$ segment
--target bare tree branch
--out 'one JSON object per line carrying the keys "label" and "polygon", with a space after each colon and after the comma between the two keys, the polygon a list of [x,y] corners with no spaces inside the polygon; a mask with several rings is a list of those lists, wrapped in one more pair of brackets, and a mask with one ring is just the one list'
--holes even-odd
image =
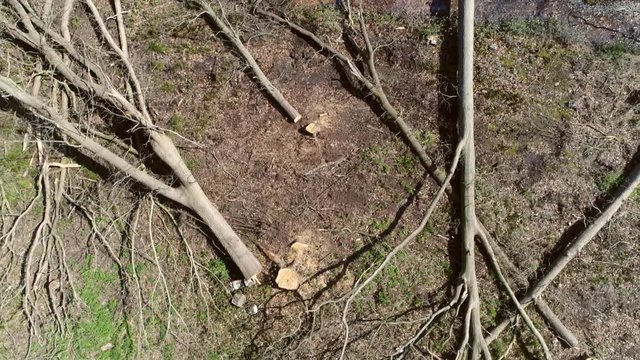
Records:
{"label": "bare tree branch", "polygon": [[[564,269],[569,262],[585,247],[612,218],[621,206],[631,195],[640,184],[640,163],[636,163],[628,178],[625,181],[619,188],[610,203],[600,216],[563,250],[559,257],[553,262],[546,274],[534,284],[519,301],[524,307],[536,300],[557,277]],[[490,343],[496,339],[502,331],[506,329],[511,319],[506,319],[494,328],[486,338],[486,342]]]}
{"label": "bare tree branch", "polygon": [[271,97],[284,111],[291,121],[295,123],[301,120],[302,116],[284,97],[280,91],[276,88],[266,76],[249,51],[241,41],[239,37],[230,26],[224,17],[220,18],[217,14],[211,7],[207,1],[203,0],[193,0],[204,12],[222,32],[248,64],[251,69],[264,89]]}

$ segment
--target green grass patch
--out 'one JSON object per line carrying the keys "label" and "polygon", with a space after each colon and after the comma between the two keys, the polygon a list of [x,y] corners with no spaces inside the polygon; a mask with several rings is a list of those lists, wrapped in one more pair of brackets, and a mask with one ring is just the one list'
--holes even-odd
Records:
{"label": "green grass patch", "polygon": [[296,19],[303,22],[303,26],[309,27],[311,31],[319,35],[325,35],[341,31],[342,23],[344,16],[334,5],[319,5],[315,7],[298,7],[294,8],[293,14]]}
{"label": "green grass patch", "polygon": [[434,149],[432,148],[436,147],[439,141],[439,137],[438,134],[428,130],[422,130],[418,132],[417,132],[416,136],[421,145],[427,150]]}
{"label": "green grass patch", "polygon": [[410,154],[407,154],[396,158],[395,163],[397,168],[403,170],[410,172],[414,171],[415,169],[415,165],[416,165],[414,157]]}
{"label": "green grass patch", "polygon": [[365,151],[365,155],[370,161],[374,165],[383,173],[386,174],[390,173],[391,167],[386,161],[386,155],[384,151],[379,147],[373,144],[370,148]]}
{"label": "green grass patch", "polygon": [[[71,351],[67,356],[71,358],[116,359],[130,358],[134,352],[134,343],[129,334],[128,324],[118,310],[118,300],[108,298],[109,294],[116,294],[113,290],[119,288],[119,279],[115,272],[107,272],[96,269],[88,269],[81,274],[82,284],[78,292],[79,297],[86,306],[86,311],[81,319],[71,325],[69,339]],[[110,343],[114,346],[110,349],[105,351],[100,350],[103,346]]]}
{"label": "green grass patch", "polygon": [[595,53],[600,56],[606,59],[615,60],[622,60],[628,54],[634,53],[634,49],[627,43],[623,41],[616,41],[608,43],[603,43],[596,45],[595,49]]}
{"label": "green grass patch", "polygon": [[[602,193],[609,194],[614,192],[624,183],[625,179],[623,172],[619,170],[615,170],[604,174],[600,179],[597,184],[598,188]],[[635,202],[640,202],[640,188],[636,188],[631,195],[630,199]]]}
{"label": "green grass patch", "polygon": [[624,180],[622,171],[617,170],[616,171],[612,171],[605,174],[601,178],[598,183],[598,188],[601,192],[608,193],[613,192],[622,182]]}
{"label": "green grass patch", "polygon": [[[4,152],[0,151],[0,181],[7,201],[11,206],[21,202],[26,201],[33,195],[35,173],[29,170],[30,152],[23,152],[20,144],[16,143],[7,146]],[[26,172],[27,176],[21,176]]]}
{"label": "green grass patch", "polygon": [[186,119],[176,114],[174,114],[169,120],[168,124],[170,129],[175,131],[178,132],[182,132],[185,128],[187,123]]}
{"label": "green grass patch", "polygon": [[222,259],[212,259],[207,263],[207,267],[211,275],[216,277],[219,281],[225,282],[230,280],[230,276],[226,265]]}
{"label": "green grass patch", "polygon": [[383,289],[379,289],[374,295],[375,302],[380,305],[389,305],[391,302],[391,298],[389,294]]}
{"label": "green grass patch", "polygon": [[514,19],[505,21],[500,24],[499,29],[503,32],[511,35],[520,36],[538,36],[544,34],[546,31],[545,23],[543,21],[535,19]]}
{"label": "green grass patch", "polygon": [[484,44],[491,40],[497,39],[500,35],[500,30],[499,26],[493,23],[488,22],[478,25],[475,32],[475,40],[480,43]]}
{"label": "green grass patch", "polygon": [[166,54],[169,50],[167,46],[160,42],[156,40],[151,40],[148,44],[148,45],[147,49],[152,52],[160,54]]}
{"label": "green grass patch", "polygon": [[160,89],[163,92],[168,93],[172,93],[176,91],[177,89],[177,88],[176,84],[170,81],[166,81],[161,84]]}
{"label": "green grass patch", "polygon": [[30,153],[22,151],[22,147],[18,144],[14,144],[13,146],[9,146],[8,150],[0,154],[0,167],[3,172],[9,172],[15,174],[19,174],[25,171],[29,165]]}
{"label": "green grass patch", "polygon": [[419,29],[420,37],[425,40],[432,36],[441,34],[443,30],[443,22],[438,19],[430,19],[423,24]]}
{"label": "green grass patch", "polygon": [[155,60],[151,62],[151,67],[153,70],[160,71],[165,71],[166,69],[166,65],[163,61],[157,60]]}

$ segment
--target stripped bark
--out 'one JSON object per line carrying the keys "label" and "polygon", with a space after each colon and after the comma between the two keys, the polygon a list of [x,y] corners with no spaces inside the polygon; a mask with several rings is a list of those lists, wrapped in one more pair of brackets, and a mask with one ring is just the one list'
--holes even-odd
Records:
{"label": "stripped bark", "polygon": [[463,0],[459,2],[460,12],[458,29],[459,33],[458,64],[459,118],[459,131],[468,141],[463,153],[462,189],[461,200],[463,255],[463,263],[462,278],[468,290],[467,309],[465,314],[463,339],[458,352],[458,358],[465,354],[467,340],[471,343],[471,358],[474,359],[478,357],[481,350],[486,360],[491,358],[487,345],[484,339],[480,317],[480,301],[475,266],[475,244],[474,239],[477,232],[477,221],[475,211],[475,156],[474,133],[473,82],[474,0]]}

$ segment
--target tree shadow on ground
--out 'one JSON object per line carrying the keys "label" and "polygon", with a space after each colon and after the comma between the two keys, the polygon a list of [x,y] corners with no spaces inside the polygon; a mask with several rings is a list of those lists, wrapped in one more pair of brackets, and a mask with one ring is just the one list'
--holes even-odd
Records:
{"label": "tree shadow on ground", "polygon": [[[439,83],[438,116],[440,137],[448,144],[454,144],[457,139],[457,90],[455,86],[457,75],[456,61],[457,43],[456,33],[451,31],[452,19],[441,19],[445,25],[442,29],[443,44],[440,55]],[[380,233],[371,238],[370,242],[347,257],[316,272],[306,282],[311,281],[324,274],[337,271],[328,282],[327,286],[316,293],[309,299],[304,299],[298,292],[296,300],[285,305],[289,306],[294,303],[311,304],[306,308],[311,309],[320,302],[323,295],[329,291],[345,276],[350,265],[372,249],[394,231],[408,207],[415,201],[417,193],[421,190],[429,173],[434,174],[436,169],[427,169],[420,181],[415,185],[415,189],[398,210],[389,226]],[[375,97],[362,87],[345,66],[328,51],[294,30],[290,30],[304,40],[319,53],[323,54],[331,61],[343,88],[353,96],[365,102],[377,117],[393,134],[401,138],[410,149],[409,143],[393,120],[385,111]],[[442,288],[448,288],[456,280],[462,256],[457,240],[457,225],[453,224],[449,229],[449,235],[448,252],[454,271]],[[366,73],[362,50],[346,28],[342,35],[345,46],[355,65],[362,73]],[[286,348],[303,338],[313,330],[314,313],[301,314],[299,327],[295,335],[286,338]],[[265,323],[269,320],[265,315],[261,328],[254,336],[249,350],[244,354],[248,357],[254,356],[260,352],[258,340],[270,327]],[[411,308],[396,314],[396,319],[416,311],[443,305],[450,301],[445,299],[434,304]],[[337,347],[327,346],[325,355],[338,354],[341,347],[341,333],[334,340],[340,345]],[[376,329],[375,327],[350,340],[351,343],[361,340]]]}
{"label": "tree shadow on ground", "polygon": [[543,256],[541,263],[543,264],[533,277],[533,279],[540,278],[550,270],[554,260],[558,258],[568,245],[584,232],[611,202],[620,191],[636,166],[640,163],[640,145],[634,155],[625,166],[621,176],[624,180],[617,186],[602,194],[594,201],[592,205],[587,208],[583,209],[584,218],[575,221],[565,230],[554,247]]}

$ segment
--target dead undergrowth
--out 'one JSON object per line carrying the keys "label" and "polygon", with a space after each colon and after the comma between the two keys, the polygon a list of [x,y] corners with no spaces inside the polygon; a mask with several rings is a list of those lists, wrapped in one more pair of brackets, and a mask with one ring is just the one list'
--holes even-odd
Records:
{"label": "dead undergrowth", "polygon": [[[125,23],[130,31],[129,53],[156,125],[170,136],[203,189],[266,267],[261,286],[241,290],[259,310],[255,316],[230,305],[229,281],[242,277],[197,218],[185,208],[168,202],[82,153],[52,128],[3,97],[0,124],[4,149],[1,160],[2,229],[0,325],[3,329],[1,357],[124,358],[337,358],[344,349],[346,358],[417,357],[454,358],[464,323],[454,314],[460,264],[458,207],[444,199],[422,231],[392,258],[384,258],[417,227],[438,188],[420,166],[425,162],[411,152],[374,92],[357,86],[358,75],[304,37],[243,7],[226,9],[226,18],[268,77],[303,117],[303,126],[313,121],[320,130],[313,138],[289,122],[261,91],[229,42],[194,11],[180,3],[145,1],[125,6]],[[639,54],[628,40],[595,45],[576,41],[572,29],[554,21],[516,20],[476,26],[476,131],[478,216],[514,265],[509,272],[516,295],[523,295],[549,268],[561,250],[599,216],[638,160],[640,125],[637,94]],[[536,311],[528,311],[556,358],[583,356],[632,358],[640,348],[637,340],[638,249],[633,240],[640,236],[640,197],[638,190],[544,294],[544,299],[581,343],[577,349],[564,349]],[[437,19],[412,20],[366,11],[364,18],[383,92],[435,165],[449,166],[455,150],[455,32],[452,21]],[[3,38],[0,72],[26,91],[46,94],[47,106],[75,108],[95,125],[91,137],[168,183],[177,179],[146,155],[149,146],[105,120],[114,109],[98,105],[66,88],[54,69],[21,42]],[[352,27],[342,12],[328,6],[278,10],[351,59],[359,74],[376,82],[367,68],[366,48],[357,16]],[[479,314],[486,331],[516,314],[489,264],[478,260]],[[488,348],[496,358],[541,358],[539,345],[521,321],[515,322]],[[281,291],[274,286],[275,272],[282,266],[293,267],[302,279],[298,291]],[[95,31],[85,20],[87,10],[78,6],[69,17],[70,35],[77,39]],[[122,74],[120,66],[97,58],[103,70]],[[293,241],[310,245],[301,252],[290,250]],[[436,319],[432,314],[448,305],[453,308]],[[104,16],[111,31],[116,30],[116,19]],[[108,3],[96,2],[101,11],[109,13]],[[378,267],[377,276],[361,286]],[[95,50],[99,42],[82,46]],[[126,82],[116,83],[126,94]]]}

